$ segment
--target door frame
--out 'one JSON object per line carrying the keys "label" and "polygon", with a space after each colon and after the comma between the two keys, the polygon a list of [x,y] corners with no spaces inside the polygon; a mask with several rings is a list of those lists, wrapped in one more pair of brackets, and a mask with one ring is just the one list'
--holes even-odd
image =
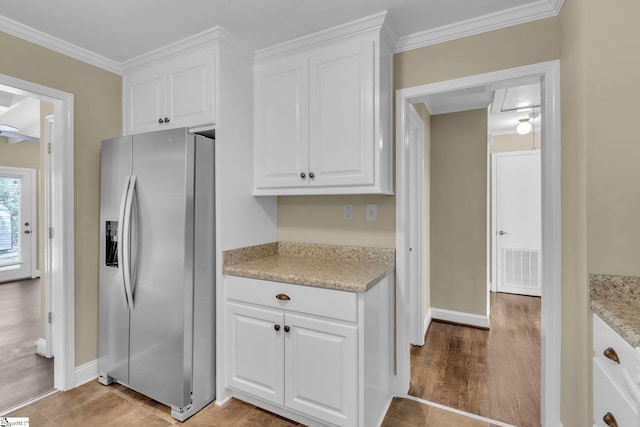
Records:
{"label": "door frame", "polygon": [[[546,62],[397,90],[396,95],[396,141],[406,141],[407,125],[407,116],[410,104],[428,95],[490,84],[503,83],[520,79],[540,78],[542,91],[542,110],[544,118],[541,130],[545,148],[542,152],[542,241],[543,261],[541,356],[541,425],[560,425],[561,311],[561,238],[560,109],[560,60]],[[421,308],[410,302],[411,291],[409,278],[408,233],[406,218],[409,214],[407,186],[407,151],[405,143],[396,143],[396,298],[397,374],[394,385],[394,393],[399,396],[406,396],[409,388],[410,378],[410,337],[416,334],[416,324],[411,324],[411,311],[417,309],[419,318],[424,318]]]}
{"label": "door frame", "polygon": [[424,342],[424,326],[425,320],[421,315],[423,308],[423,294],[426,275],[430,273],[429,266],[425,264],[424,256],[423,237],[424,229],[429,227],[428,222],[425,226],[424,213],[424,175],[425,171],[424,156],[424,141],[425,125],[414,106],[410,105],[406,115],[407,123],[407,130],[404,142],[408,160],[407,165],[408,182],[416,183],[408,188],[409,198],[408,203],[409,215],[407,215],[409,234],[408,245],[412,262],[409,262],[410,300],[414,306],[410,313],[411,321],[414,331],[410,339],[411,344],[422,346]]}
{"label": "door frame", "polygon": [[51,285],[52,324],[52,349],[54,356],[54,389],[65,390],[75,387],[75,314],[74,209],[74,95],[69,93],[9,76],[0,74],[0,88],[6,91],[39,99],[53,104],[56,124],[53,137],[56,145],[51,149],[50,158],[51,171],[45,170],[45,177],[51,177],[51,192],[45,188],[45,198],[50,201],[50,212],[45,212],[45,218],[50,219],[45,225],[45,230],[51,231],[53,237],[49,239],[50,244],[45,245],[45,262],[48,269],[44,271],[45,281]]}
{"label": "door frame", "polygon": [[497,245],[496,231],[497,229],[497,199],[496,195],[497,189],[497,176],[495,172],[497,165],[497,159],[500,157],[508,157],[516,155],[520,156],[521,155],[537,155],[542,156],[540,151],[529,151],[515,151],[492,153],[490,155],[491,160],[490,164],[491,172],[491,184],[490,189],[491,193],[491,209],[490,218],[491,224],[489,236],[491,236],[491,283],[491,291],[498,292],[497,286],[498,268]]}

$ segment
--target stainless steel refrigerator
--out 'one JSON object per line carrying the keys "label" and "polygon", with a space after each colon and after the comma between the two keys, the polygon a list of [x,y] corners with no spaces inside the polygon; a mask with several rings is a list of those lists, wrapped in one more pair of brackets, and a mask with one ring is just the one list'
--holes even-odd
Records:
{"label": "stainless steel refrigerator", "polygon": [[215,292],[214,207],[214,141],[204,136],[192,134],[185,128],[122,137],[102,142],[101,162],[99,302],[99,381],[106,385],[117,382],[171,407],[171,415],[182,422],[213,400],[215,396]]}

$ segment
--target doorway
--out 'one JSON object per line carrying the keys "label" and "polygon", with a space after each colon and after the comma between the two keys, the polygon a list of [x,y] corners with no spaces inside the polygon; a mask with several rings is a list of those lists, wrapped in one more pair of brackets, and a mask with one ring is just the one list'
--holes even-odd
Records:
{"label": "doorway", "polygon": [[[559,405],[560,337],[560,181],[559,158],[560,152],[559,123],[559,61],[543,63],[400,90],[396,94],[396,141],[404,141],[406,137],[408,107],[430,95],[445,96],[453,91],[470,90],[488,87],[507,87],[515,84],[540,83],[542,88],[542,113],[545,118],[542,130],[542,136],[547,148],[542,154],[542,286],[542,328],[541,345],[542,349],[541,372],[541,424],[546,425],[558,424],[560,417]],[[409,322],[413,310],[420,310],[419,305],[410,300],[411,286],[422,286],[409,280],[410,264],[408,240],[410,230],[406,228],[406,215],[410,215],[405,170],[407,152],[404,144],[396,144],[396,203],[397,207],[396,250],[396,273],[398,280],[396,300],[398,346],[397,351],[398,373],[395,393],[405,397],[409,388],[410,364],[408,345],[410,336],[417,333],[414,328],[417,322]],[[426,313],[418,311],[418,318],[426,318]],[[487,285],[487,317],[489,288]]]}
{"label": "doorway", "polygon": [[53,107],[53,116],[59,125],[55,126],[47,149],[48,157],[44,172],[48,184],[42,188],[45,192],[45,214],[43,230],[47,236],[47,242],[43,245],[44,255],[44,277],[48,290],[47,294],[51,309],[46,312],[47,321],[51,326],[51,339],[49,340],[55,354],[54,363],[54,389],[65,390],[75,387],[75,356],[74,281],[74,160],[73,152],[74,138],[74,98],[72,94],[30,82],[0,74],[0,91],[22,97],[28,97],[51,103]]}

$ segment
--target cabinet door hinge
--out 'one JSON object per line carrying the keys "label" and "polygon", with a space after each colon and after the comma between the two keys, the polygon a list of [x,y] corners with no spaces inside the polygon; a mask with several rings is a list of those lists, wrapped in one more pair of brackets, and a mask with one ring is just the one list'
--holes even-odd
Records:
{"label": "cabinet door hinge", "polygon": [[52,312],[48,312],[48,323],[51,324],[52,322]]}

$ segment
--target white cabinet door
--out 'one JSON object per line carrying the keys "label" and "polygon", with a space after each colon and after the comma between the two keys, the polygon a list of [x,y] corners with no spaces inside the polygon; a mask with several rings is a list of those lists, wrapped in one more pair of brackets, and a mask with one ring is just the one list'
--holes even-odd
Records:
{"label": "white cabinet door", "polygon": [[130,73],[125,76],[126,86],[125,94],[126,104],[125,108],[126,112],[126,133],[131,134],[158,130],[165,128],[158,122],[165,117],[164,67],[160,65],[156,65],[137,70]]}
{"label": "white cabinet door", "polygon": [[281,406],[284,402],[284,352],[283,333],[284,314],[273,310],[261,309],[239,304],[227,303],[227,321],[228,335],[227,350],[227,379],[228,385],[236,389],[253,395]]}
{"label": "white cabinet door", "polygon": [[215,49],[211,46],[176,56],[164,61],[145,66],[125,75],[125,111],[126,133],[131,134],[181,127],[194,127],[215,124]]}
{"label": "white cabinet door", "polygon": [[337,425],[356,425],[357,418],[358,398],[357,327],[289,314],[285,314],[285,323],[289,330],[285,335],[285,406],[316,417]]}
{"label": "white cabinet door", "polygon": [[215,123],[215,101],[214,78],[215,71],[214,54],[212,48],[208,48],[183,55],[168,62],[166,66],[166,112],[170,121],[167,127],[176,127],[195,126],[211,124]]}
{"label": "white cabinet door", "polygon": [[311,181],[311,186],[349,186],[372,185],[375,181],[374,170],[376,141],[374,141],[375,127],[375,92],[374,85],[375,63],[375,42],[371,40],[358,40],[320,49],[311,54],[309,64],[310,111],[309,116],[309,152],[310,164],[309,171],[314,177]]}
{"label": "white cabinet door", "polygon": [[298,55],[268,64],[257,65],[255,73],[255,141],[254,145],[255,185],[257,189],[296,187],[308,187],[308,143],[307,128],[308,106],[307,73],[307,62],[305,57]]}

